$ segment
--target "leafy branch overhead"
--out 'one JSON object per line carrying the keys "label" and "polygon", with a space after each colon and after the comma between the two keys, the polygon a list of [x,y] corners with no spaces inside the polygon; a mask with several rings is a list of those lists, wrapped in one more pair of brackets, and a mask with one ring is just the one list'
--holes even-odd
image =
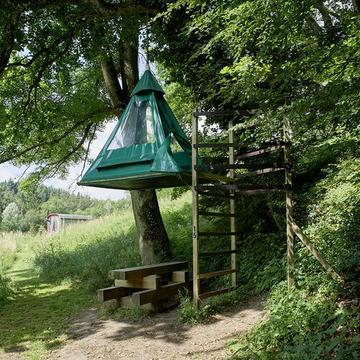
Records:
{"label": "leafy branch overhead", "polygon": [[[26,163],[37,163],[40,176],[48,176],[56,172],[65,174],[67,166],[84,158],[87,149],[86,144],[94,137],[95,129],[100,129],[105,121],[121,111],[128,98],[128,93],[124,70],[124,44],[148,17],[160,11],[162,7],[155,7],[152,2],[123,1],[119,3],[106,2],[101,0],[77,1],[27,1],[5,1],[0,4],[0,94],[2,101],[0,105],[0,163],[14,161],[19,164]],[[119,91],[120,101],[114,107],[107,96],[101,70],[103,62],[112,66],[115,73],[120,74]],[[131,21],[122,18],[130,17]]]}

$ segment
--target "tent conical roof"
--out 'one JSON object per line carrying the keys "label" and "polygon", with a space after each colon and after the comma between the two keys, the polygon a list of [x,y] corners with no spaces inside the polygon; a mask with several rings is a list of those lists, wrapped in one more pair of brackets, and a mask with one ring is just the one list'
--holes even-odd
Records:
{"label": "tent conical roof", "polygon": [[129,102],[120,117],[116,126],[100,152],[80,181],[80,185],[131,190],[135,189],[158,188],[180,186],[191,183],[191,145],[185,134],[163,96],[164,91],[150,71],[146,70],[134,89]]}
{"label": "tent conical roof", "polygon": [[163,94],[165,93],[164,91],[156,79],[152,74],[150,70],[145,70],[145,71],[141,78],[136,85],[133,91],[132,92],[131,96],[138,94],[144,91],[148,91],[151,90],[155,92],[159,92]]}

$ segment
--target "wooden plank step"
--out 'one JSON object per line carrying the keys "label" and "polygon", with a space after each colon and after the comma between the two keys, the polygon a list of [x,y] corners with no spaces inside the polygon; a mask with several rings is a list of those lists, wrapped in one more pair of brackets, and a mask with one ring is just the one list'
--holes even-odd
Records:
{"label": "wooden plank step", "polygon": [[199,294],[199,298],[202,299],[208,298],[214,296],[226,293],[234,290],[234,288],[221,288],[223,289],[219,289],[203,293]]}
{"label": "wooden plank step", "polygon": [[236,214],[226,213],[224,213],[212,212],[201,211],[197,214],[201,216],[205,216],[222,217],[236,217]]}
{"label": "wooden plank step", "polygon": [[134,292],[140,290],[138,289],[132,289],[115,286],[112,287],[104,288],[98,290],[97,293],[97,298],[99,302],[104,302],[110,300],[116,299],[120,299],[122,297],[130,295]]}
{"label": "wooden plank step", "polygon": [[231,236],[236,235],[239,233],[237,232],[198,232],[198,236]]}
{"label": "wooden plank step", "polygon": [[236,271],[236,269],[232,269],[228,270],[223,270],[211,272],[206,273],[198,274],[198,279],[207,279],[215,277],[223,276],[237,272]]}
{"label": "wooden plank step", "polygon": [[131,280],[144,277],[150,275],[159,275],[175,271],[182,270],[186,270],[188,267],[188,263],[184,261],[178,261],[176,262],[171,262],[159,264],[141,266],[137,267],[128,268],[112,270],[109,273],[109,277],[112,279],[127,280]]}
{"label": "wooden plank step", "polygon": [[273,173],[283,171],[286,169],[283,167],[269,167],[271,168],[266,168],[258,170],[252,171],[247,172],[242,174],[235,174],[235,178],[239,179],[242,178],[255,176]]}
{"label": "wooden plank step", "polygon": [[187,287],[189,285],[183,281],[178,283],[173,283],[165,285],[158,289],[154,290],[145,290],[133,293],[131,296],[131,300],[134,305],[140,306],[149,303],[156,302],[160,300],[166,299],[179,293],[179,291]]}
{"label": "wooden plank step", "polygon": [[219,255],[232,254],[237,253],[237,250],[225,250],[221,251],[213,251],[203,252],[199,252],[199,256],[208,256]]}
{"label": "wooden plank step", "polygon": [[244,153],[236,156],[236,159],[239,160],[247,159],[248,158],[258,156],[276,151],[285,148],[285,145],[275,145],[271,146],[268,146],[268,147],[257,150]]}
{"label": "wooden plank step", "polygon": [[125,280],[115,279],[115,286],[123,287],[127,288],[148,289],[158,289],[161,285],[161,280],[160,276],[156,275],[150,275],[142,278],[138,278],[127,280]]}

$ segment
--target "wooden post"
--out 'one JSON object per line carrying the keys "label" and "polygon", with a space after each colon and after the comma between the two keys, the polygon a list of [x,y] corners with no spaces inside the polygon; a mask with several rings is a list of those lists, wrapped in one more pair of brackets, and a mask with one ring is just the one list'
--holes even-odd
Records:
{"label": "wooden post", "polygon": [[295,283],[294,276],[294,233],[292,223],[293,225],[293,200],[292,181],[291,156],[290,152],[291,132],[290,125],[288,120],[286,117],[284,127],[284,139],[285,143],[284,154],[285,178],[286,196],[286,217],[287,239],[287,273],[288,289],[290,290],[294,287]]}
{"label": "wooden post", "polygon": [[193,298],[194,304],[198,309],[199,303],[200,284],[199,273],[199,239],[198,235],[199,229],[198,198],[197,188],[198,182],[198,177],[197,172],[195,168],[198,163],[198,150],[196,146],[195,146],[198,142],[198,117],[193,113],[192,122],[192,195],[193,229],[192,233],[193,239]]}
{"label": "wooden post", "polygon": [[310,241],[307,237],[295,223],[292,224],[293,230],[294,232],[297,236],[303,243],[306,247],[314,256],[320,263],[323,267],[330,275],[334,280],[343,283],[344,281],[342,278],[331,266],[323,257],[319,251],[316,248]]}
{"label": "wooden post", "polygon": [[[235,252],[231,254],[231,269],[236,271],[232,273],[232,287],[237,287],[237,256],[236,252],[237,248],[237,234],[231,236],[231,250]],[[228,128],[229,134],[229,143],[234,145],[234,137],[233,122],[229,120]],[[230,233],[236,233],[236,217],[230,217]],[[233,166],[235,158],[234,149],[232,145],[229,149],[229,164]],[[230,205],[230,214],[235,214],[236,208],[235,199],[231,197],[229,207]],[[231,168],[230,173],[230,178],[234,179],[235,175],[235,170]],[[231,195],[235,196],[235,191],[234,190],[230,191]]]}

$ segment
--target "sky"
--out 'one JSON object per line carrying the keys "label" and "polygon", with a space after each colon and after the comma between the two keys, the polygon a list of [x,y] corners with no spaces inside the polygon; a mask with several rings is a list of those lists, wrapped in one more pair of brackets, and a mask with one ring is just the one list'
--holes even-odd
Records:
{"label": "sky", "polygon": [[[79,186],[76,185],[76,181],[81,172],[83,164],[81,163],[76,166],[69,167],[69,176],[64,180],[57,178],[53,178],[45,181],[44,185],[60,188],[75,193],[80,193],[98,199],[106,199],[117,200],[123,198],[127,195],[128,191]],[[97,132],[97,138],[92,142],[89,154],[89,158],[94,159],[100,151],[116,124],[116,119],[107,124],[102,132]],[[21,177],[26,169],[26,167],[16,167],[8,163],[0,165],[0,181],[12,179],[16,181]],[[88,164],[85,169],[85,172],[89,166]]]}

